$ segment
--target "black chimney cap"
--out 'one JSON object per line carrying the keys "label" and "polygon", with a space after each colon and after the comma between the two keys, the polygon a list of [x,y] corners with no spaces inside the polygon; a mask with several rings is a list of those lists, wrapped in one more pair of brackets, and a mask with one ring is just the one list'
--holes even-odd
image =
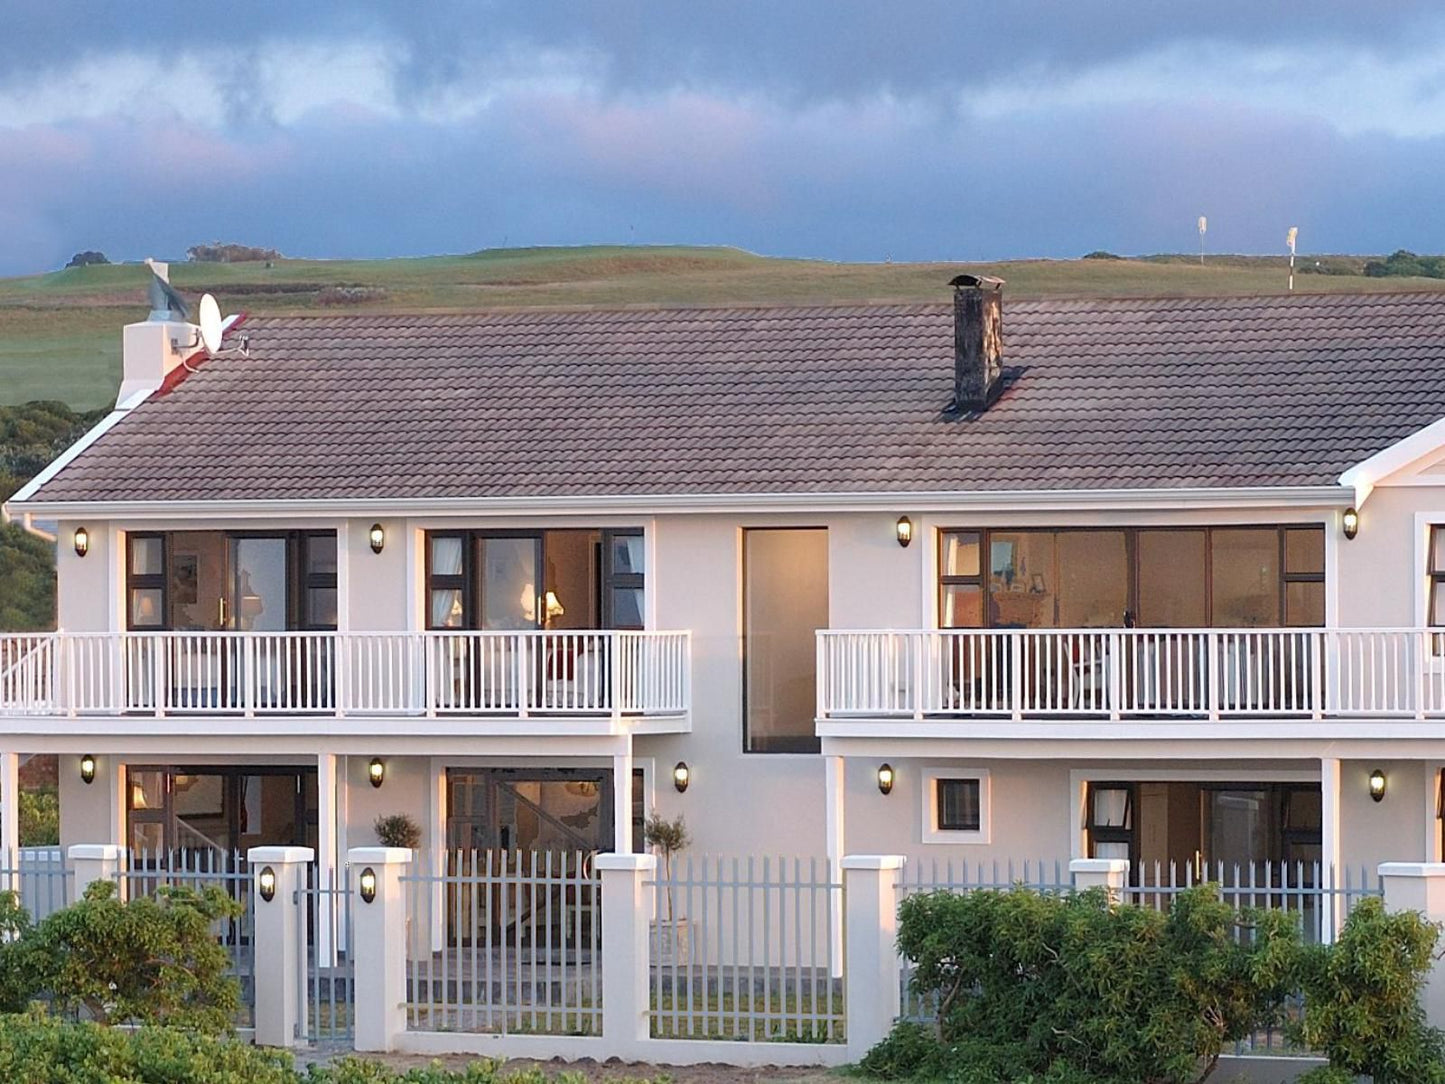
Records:
{"label": "black chimney cap", "polygon": [[967,274],[960,274],[950,281],[949,285],[954,287],[979,288],[997,291],[1002,289],[1005,284],[1005,280],[987,276],[978,276]]}

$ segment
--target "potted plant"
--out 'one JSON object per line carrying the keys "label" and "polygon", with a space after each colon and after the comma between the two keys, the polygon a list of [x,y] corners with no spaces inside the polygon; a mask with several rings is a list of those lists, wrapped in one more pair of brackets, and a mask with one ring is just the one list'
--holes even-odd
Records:
{"label": "potted plant", "polygon": [[661,859],[662,882],[665,887],[666,911],[665,918],[653,921],[651,926],[650,955],[654,963],[666,965],[687,963],[690,958],[690,941],[688,919],[674,917],[672,857],[690,844],[690,838],[683,815],[668,821],[655,810],[644,824],[644,841]]}
{"label": "potted plant", "polygon": [[422,830],[415,820],[405,813],[378,816],[374,823],[374,830],[379,842],[383,846],[416,850],[421,844]]}

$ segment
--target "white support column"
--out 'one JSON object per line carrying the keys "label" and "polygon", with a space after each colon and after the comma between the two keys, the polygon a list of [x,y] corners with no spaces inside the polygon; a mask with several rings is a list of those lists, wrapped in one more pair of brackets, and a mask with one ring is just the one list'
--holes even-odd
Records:
{"label": "white support column", "polygon": [[[1340,880],[1341,870],[1341,774],[1340,761],[1336,758],[1322,758],[1320,774],[1321,796],[1321,841],[1322,845],[1320,877],[1326,889],[1333,889]],[[1338,929],[1340,910],[1333,892],[1328,892],[1321,902],[1321,940],[1326,943],[1333,943]]]}
{"label": "white support column", "polygon": [[601,910],[607,917],[606,935],[602,940],[602,972],[605,977],[602,1029],[610,1054],[629,1060],[643,1057],[636,1047],[647,1042],[650,1029],[648,988],[650,913],[645,882],[656,874],[656,856],[649,854],[603,853],[593,859],[601,881]]}
{"label": "white support column", "polygon": [[[428,865],[431,876],[440,876],[446,873],[446,850],[447,796],[445,760],[433,757],[429,763],[428,787],[431,816],[429,838]],[[434,884],[430,893],[430,950],[434,953],[444,951],[447,927],[445,908],[446,894],[440,884]]]}
{"label": "white support column", "polygon": [[[317,886],[323,888],[333,884],[339,862],[337,793],[339,785],[338,759],[334,754],[320,753],[317,757],[318,830],[317,835],[317,848],[314,855],[317,866]],[[315,932],[317,960],[327,966],[334,966],[339,946],[333,944],[333,929],[339,929],[334,922],[321,921]],[[344,914],[338,897],[324,894],[325,906]]]}
{"label": "white support column", "polygon": [[632,739],[630,734],[625,737],[625,751],[613,755],[613,795],[614,851],[619,854],[631,854],[634,846],[632,828],[632,780],[633,766]]}
{"label": "white support column", "polygon": [[[0,855],[3,855],[4,867],[13,870],[18,869],[19,855],[19,758],[17,753],[3,750],[0,754]],[[0,886],[6,888],[18,887],[18,879],[12,875],[5,878],[12,882]]]}
{"label": "white support column", "polygon": [[129,845],[128,832],[128,807],[126,790],[129,770],[117,755],[98,756],[98,771],[103,777],[103,783],[109,789],[108,806],[110,836],[108,841],[124,848]]}
{"label": "white support column", "polygon": [[1127,884],[1130,863],[1129,859],[1099,859],[1077,858],[1070,861],[1070,870],[1075,890],[1080,892],[1099,887],[1105,888],[1112,903],[1118,902]]}
{"label": "white support column", "polygon": [[[406,902],[400,878],[413,859],[412,850],[404,848],[366,847],[351,849],[348,853],[354,934],[354,1046],[358,1052],[392,1052],[406,1025]],[[369,902],[362,891],[363,878],[374,877],[375,893]]]}
{"label": "white support column", "polygon": [[888,1034],[901,1012],[901,967],[896,945],[899,873],[905,862],[901,855],[849,855],[841,860],[845,892],[848,902],[846,940],[847,963],[844,997],[849,1056],[856,1061]]}
{"label": "white support column", "polygon": [[[1445,863],[1383,863],[1378,869],[1386,909],[1391,912],[1415,911],[1432,923],[1445,923]],[[1421,999],[1429,1025],[1436,1027],[1445,1026],[1445,962],[1436,956]]]}
{"label": "white support column", "polygon": [[[837,756],[825,757],[825,807],[826,847],[830,879],[842,877],[842,861],[845,851],[845,759]],[[843,964],[844,902],[842,893],[834,891],[830,896],[830,914],[832,978],[841,977]]]}
{"label": "white support column", "polygon": [[[255,1043],[265,1046],[288,1047],[299,1041],[301,1014],[304,1010],[307,962],[302,935],[305,925],[306,900],[304,893],[306,868],[317,856],[311,848],[275,846],[250,848],[246,854],[253,880],[254,958],[266,964],[255,969],[254,1007]],[[318,960],[322,952],[318,939]]]}
{"label": "white support column", "polygon": [[67,855],[71,871],[71,900],[79,900],[90,884],[97,881],[114,883],[120,868],[122,848],[114,844],[79,844],[68,847]]}

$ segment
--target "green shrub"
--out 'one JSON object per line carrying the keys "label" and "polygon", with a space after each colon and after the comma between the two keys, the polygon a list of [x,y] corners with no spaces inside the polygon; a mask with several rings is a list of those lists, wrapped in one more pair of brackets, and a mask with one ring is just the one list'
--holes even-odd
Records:
{"label": "green shrub", "polygon": [[58,788],[51,786],[23,790],[19,793],[19,833],[21,846],[56,846],[59,842],[59,811]]}

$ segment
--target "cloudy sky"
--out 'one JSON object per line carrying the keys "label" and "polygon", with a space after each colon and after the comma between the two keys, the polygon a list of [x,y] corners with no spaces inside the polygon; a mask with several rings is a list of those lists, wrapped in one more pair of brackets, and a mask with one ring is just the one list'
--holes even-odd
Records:
{"label": "cloudy sky", "polygon": [[1207,213],[1215,251],[1278,252],[1292,224],[1305,251],[1445,251],[1445,7],[1437,3],[1243,0],[854,2],[850,0],[528,2],[255,0],[228,6],[177,0],[0,0],[0,275],[56,267],[78,249],[99,248],[116,260],[178,254],[195,241],[233,240],[276,247],[288,254],[337,257],[460,252],[501,245],[640,242],[731,244],[766,253],[858,260],[968,259],[1191,250],[1196,216]]}

